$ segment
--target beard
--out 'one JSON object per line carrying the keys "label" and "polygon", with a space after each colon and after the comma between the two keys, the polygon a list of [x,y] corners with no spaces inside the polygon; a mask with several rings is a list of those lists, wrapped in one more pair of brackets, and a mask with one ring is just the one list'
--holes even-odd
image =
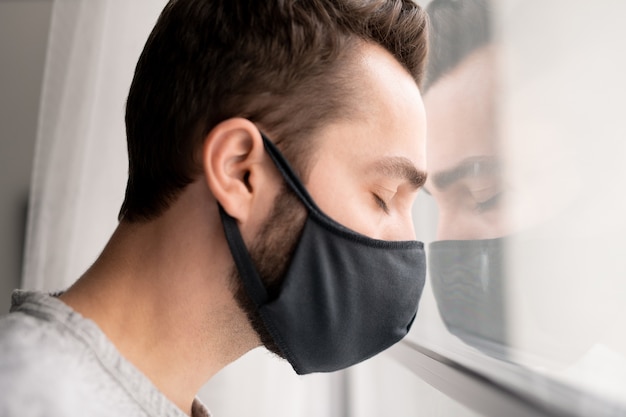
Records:
{"label": "beard", "polygon": [[[276,198],[271,211],[265,223],[249,249],[252,260],[271,300],[278,297],[284,278],[301,235],[306,219],[307,211],[294,193],[283,186]],[[256,306],[247,294],[236,266],[232,266],[231,281],[234,287],[235,298],[239,306],[245,313],[252,327],[258,335],[263,345],[270,351],[283,358],[284,356],[270,334],[262,320]]]}

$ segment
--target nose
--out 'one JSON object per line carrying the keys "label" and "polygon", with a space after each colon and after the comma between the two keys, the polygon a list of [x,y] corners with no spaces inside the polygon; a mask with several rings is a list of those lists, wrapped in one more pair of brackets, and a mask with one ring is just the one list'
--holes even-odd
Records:
{"label": "nose", "polygon": [[416,234],[413,219],[410,211],[408,214],[404,214],[390,221],[390,223],[386,225],[382,234],[381,235],[381,239],[391,241],[399,241],[416,240]]}
{"label": "nose", "polygon": [[407,236],[402,240],[416,240],[416,232],[414,223],[413,218],[411,214],[409,214],[407,218],[406,223]]}

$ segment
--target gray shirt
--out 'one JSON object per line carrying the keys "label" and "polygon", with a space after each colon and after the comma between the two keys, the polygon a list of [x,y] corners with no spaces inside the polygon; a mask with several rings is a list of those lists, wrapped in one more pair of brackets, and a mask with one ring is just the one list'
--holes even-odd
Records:
{"label": "gray shirt", "polygon": [[[11,313],[0,319],[0,416],[5,417],[62,417],[86,416],[103,417],[155,417],[159,416],[182,417],[187,415],[170,401],[152,384],[150,380],[122,356],[95,323],[83,317],[55,297],[40,293],[17,291],[13,293]],[[193,405],[193,417],[209,417],[206,409],[197,399]]]}

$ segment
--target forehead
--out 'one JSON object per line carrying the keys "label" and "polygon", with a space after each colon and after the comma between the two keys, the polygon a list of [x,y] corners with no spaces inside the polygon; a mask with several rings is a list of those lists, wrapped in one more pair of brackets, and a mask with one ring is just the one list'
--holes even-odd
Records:
{"label": "forehead", "polygon": [[425,170],[425,148],[426,120],[421,94],[413,78],[391,54],[379,46],[364,44],[356,55],[355,64],[351,66],[353,87],[351,97],[345,97],[352,109],[347,118],[343,118],[323,128],[318,136],[319,140],[316,159],[324,158],[341,159],[346,163],[345,157],[349,157],[350,165],[372,163],[381,158],[390,157],[402,157],[408,159],[420,170]]}

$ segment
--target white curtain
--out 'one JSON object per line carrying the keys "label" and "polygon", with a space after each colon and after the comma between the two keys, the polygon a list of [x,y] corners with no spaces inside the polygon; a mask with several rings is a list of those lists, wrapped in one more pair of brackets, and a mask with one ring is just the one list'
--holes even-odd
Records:
{"label": "white curtain", "polygon": [[[123,197],[127,171],[127,160],[123,119],[125,100],[140,51],[165,2],[161,0],[54,0],[40,114],[32,187],[23,282],[23,288],[51,291],[62,289],[72,284],[97,257],[117,224],[117,213]],[[201,397],[216,416],[342,416],[341,395],[342,375],[297,377],[288,365],[272,357],[263,350],[256,350],[221,372],[201,391]]]}

